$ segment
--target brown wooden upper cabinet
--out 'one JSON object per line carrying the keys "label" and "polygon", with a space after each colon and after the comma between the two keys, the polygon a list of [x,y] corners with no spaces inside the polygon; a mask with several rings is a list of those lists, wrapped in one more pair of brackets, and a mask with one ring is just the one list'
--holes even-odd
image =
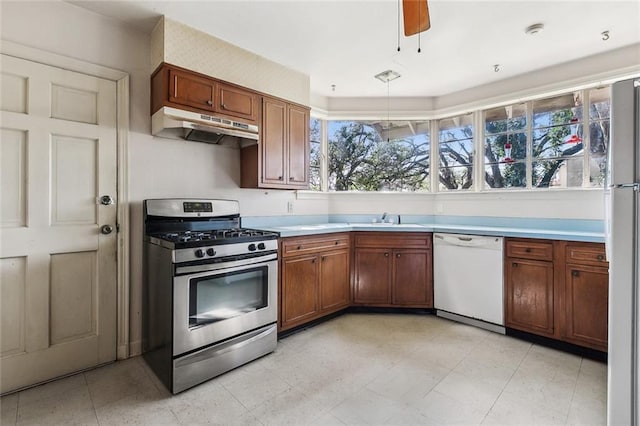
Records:
{"label": "brown wooden upper cabinet", "polygon": [[263,96],[262,105],[262,116],[261,139],[257,146],[244,147],[241,152],[241,187],[258,188],[295,189],[308,189],[309,149],[309,109],[304,107],[281,100]]}
{"label": "brown wooden upper cabinet", "polygon": [[151,81],[152,98],[151,105],[152,114],[163,106],[171,106],[196,112],[213,113],[253,124],[257,124],[259,117],[259,96],[256,92],[219,80],[204,75],[167,64],[163,64],[152,76]]}

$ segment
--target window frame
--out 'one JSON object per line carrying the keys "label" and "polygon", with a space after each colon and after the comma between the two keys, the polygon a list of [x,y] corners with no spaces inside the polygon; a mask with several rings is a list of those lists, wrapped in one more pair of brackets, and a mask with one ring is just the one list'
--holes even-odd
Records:
{"label": "window frame", "polygon": [[[346,115],[332,118],[330,114],[317,115],[312,112],[310,119],[320,120],[320,190],[311,189],[303,191],[316,194],[321,193],[327,194],[354,193],[372,194],[376,193],[395,194],[448,194],[496,192],[549,191],[602,190],[602,186],[591,184],[591,164],[592,160],[590,127],[592,121],[610,121],[610,116],[605,120],[592,120],[590,114],[591,103],[590,92],[605,88],[609,90],[609,104],[611,99],[610,95],[611,81],[604,84],[592,84],[573,89],[564,89],[541,95],[502,102],[448,115],[414,116],[407,118],[399,116],[393,117],[393,121],[428,121],[430,152],[429,180],[430,190],[396,191],[391,190],[379,191],[337,191],[329,189],[328,162],[328,121],[346,121],[363,122],[380,120],[378,116],[365,117],[361,114]],[[583,128],[582,181],[581,186],[543,187],[533,187],[533,164],[537,158],[533,159],[533,102],[579,92],[582,99],[583,115],[581,124]],[[499,188],[485,187],[485,168],[487,164],[484,153],[484,145],[486,137],[485,112],[491,109],[515,104],[525,104],[526,118],[526,126],[523,132],[526,136],[526,186]],[[466,189],[441,190],[439,178],[440,172],[439,149],[440,145],[439,120],[472,114],[473,144],[474,152],[472,177],[473,181],[472,186]],[[608,142],[610,142],[610,132]]]}

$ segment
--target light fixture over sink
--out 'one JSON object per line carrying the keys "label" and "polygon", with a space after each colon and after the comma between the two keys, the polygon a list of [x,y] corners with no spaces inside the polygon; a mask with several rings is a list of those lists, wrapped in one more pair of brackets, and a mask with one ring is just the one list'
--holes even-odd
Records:
{"label": "light fixture over sink", "polygon": [[391,70],[387,70],[382,72],[375,75],[374,77],[384,83],[388,83],[400,77],[401,76],[398,72]]}

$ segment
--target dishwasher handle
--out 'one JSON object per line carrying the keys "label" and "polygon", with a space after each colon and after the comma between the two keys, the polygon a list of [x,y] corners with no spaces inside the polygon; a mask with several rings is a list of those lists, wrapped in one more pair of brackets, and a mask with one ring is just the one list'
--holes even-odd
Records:
{"label": "dishwasher handle", "polygon": [[[502,244],[502,237],[475,236],[469,235],[436,234],[433,237],[436,239],[435,244],[440,244],[467,247],[483,247],[495,245],[498,249]],[[441,240],[441,242],[437,241],[437,240]]]}

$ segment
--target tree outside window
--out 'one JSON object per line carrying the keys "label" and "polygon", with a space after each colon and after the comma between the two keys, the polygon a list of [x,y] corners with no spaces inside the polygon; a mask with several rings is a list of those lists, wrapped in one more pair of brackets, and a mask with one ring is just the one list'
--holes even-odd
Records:
{"label": "tree outside window", "polygon": [[373,121],[329,121],[328,126],[328,163],[329,189],[337,191],[410,191],[429,190],[429,169],[430,141],[427,121],[393,121],[389,122]]}
{"label": "tree outside window", "polygon": [[439,154],[439,186],[440,190],[451,190],[468,189],[472,188],[473,182],[473,166],[474,152],[473,129],[473,114],[466,114],[464,115],[438,120],[439,140],[438,150]]}

